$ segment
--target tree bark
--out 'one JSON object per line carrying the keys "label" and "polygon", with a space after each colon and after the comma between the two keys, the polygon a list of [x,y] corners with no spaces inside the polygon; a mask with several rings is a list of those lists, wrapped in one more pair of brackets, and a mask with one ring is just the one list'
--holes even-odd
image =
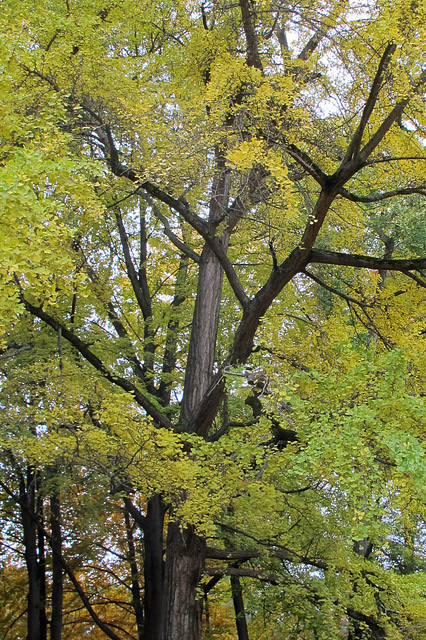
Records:
{"label": "tree bark", "polygon": [[[46,568],[45,545],[45,540],[42,528],[37,529],[38,545],[38,571],[40,595],[40,640],[47,640],[47,628],[48,624],[46,612]],[[43,501],[39,500],[37,511],[37,515],[43,528],[43,521],[44,517],[43,512]]]}
{"label": "tree bark", "polygon": [[201,633],[203,595],[197,591],[202,573],[204,568],[206,544],[204,538],[197,536],[192,526],[181,529],[179,522],[174,521],[169,524],[167,542],[167,556],[165,582],[165,603],[162,628],[160,640],[199,640]]}
{"label": "tree bark", "polygon": [[181,419],[182,426],[184,431],[190,422],[211,380],[215,358],[216,348],[216,340],[222,291],[223,275],[223,270],[216,257],[210,248],[205,246],[202,253],[200,267],[198,290],[192,322],[190,345],[185,375],[184,394],[182,402]]}
{"label": "tree bark", "polygon": [[235,615],[235,618],[238,636],[238,640],[249,640],[243,597],[242,587],[241,586],[239,577],[231,574],[230,578]]}
{"label": "tree bark", "polygon": [[128,557],[131,575],[131,584],[132,602],[136,620],[139,640],[144,640],[144,620],[140,586],[139,581],[139,573],[136,561],[136,552],[133,534],[133,529],[129,514],[126,510],[124,514],[126,530],[128,550]]}
{"label": "tree bark", "polygon": [[[196,299],[192,323],[188,357],[185,374],[184,389],[181,411],[181,423],[184,429],[191,421],[213,378],[220,307],[222,296],[223,268],[211,248],[205,245],[201,255]],[[219,175],[213,186],[213,194],[210,202],[209,223],[213,229],[220,220],[228,205],[230,185],[230,181],[224,159],[217,150],[217,163]],[[225,230],[220,239],[220,243],[226,255],[230,238],[230,230]],[[204,432],[198,435],[206,436]]]}
{"label": "tree bark", "polygon": [[[52,553],[52,583],[51,604],[52,610],[51,614],[50,635],[50,640],[61,640],[62,630],[63,600],[63,572],[61,563],[56,553]],[[50,517],[52,545],[60,552],[62,552],[62,536],[61,525],[60,502],[59,490],[55,488],[52,493],[50,500]]]}
{"label": "tree bark", "polygon": [[[220,307],[222,296],[223,268],[212,249],[206,244],[203,249],[199,265],[199,275],[186,369],[180,419],[181,431],[190,430],[205,438],[210,425],[205,423],[200,426],[193,419],[214,376],[215,359]],[[160,640],[199,640],[201,632],[202,606],[202,596],[196,593],[204,568],[206,542],[204,538],[197,535],[192,527],[182,527],[178,521],[172,521],[168,528],[164,591],[164,613]],[[220,151],[216,150],[217,177],[213,185],[209,213],[209,226],[213,232],[228,207],[230,180],[224,157]],[[225,255],[228,248],[231,230],[226,229],[219,240]]]}
{"label": "tree bark", "polygon": [[163,538],[164,517],[165,511],[161,496],[156,495],[149,500],[143,527],[144,539],[144,580],[145,584],[144,603],[144,611],[145,615],[143,640],[159,640],[161,636],[161,624],[163,617],[164,581]]}
{"label": "tree bark", "polygon": [[21,509],[21,516],[23,528],[24,553],[28,576],[27,615],[27,635],[26,640],[40,640],[40,579],[37,558],[37,531],[35,523],[35,472],[31,467],[27,467],[27,471],[26,484],[23,475],[20,480],[19,498]]}

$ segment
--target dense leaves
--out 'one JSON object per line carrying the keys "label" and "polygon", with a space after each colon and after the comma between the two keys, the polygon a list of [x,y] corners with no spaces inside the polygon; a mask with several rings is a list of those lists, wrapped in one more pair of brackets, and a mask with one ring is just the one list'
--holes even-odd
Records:
{"label": "dense leaves", "polygon": [[425,287],[425,9],[421,3],[391,2],[237,2],[33,1],[3,1],[0,19],[0,142],[1,253],[0,470],[3,637],[33,640],[92,637],[168,640],[210,638],[421,639],[426,623],[424,599]]}

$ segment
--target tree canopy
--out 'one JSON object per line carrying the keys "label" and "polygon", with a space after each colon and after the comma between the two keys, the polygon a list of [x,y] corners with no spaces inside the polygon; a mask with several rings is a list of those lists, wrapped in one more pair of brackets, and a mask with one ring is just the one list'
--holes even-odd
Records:
{"label": "tree canopy", "polygon": [[0,272],[0,449],[2,638],[62,640],[82,637],[148,640],[235,638],[421,640],[426,630],[424,529],[425,479],[426,189],[425,52],[426,6],[404,0],[353,1],[303,0],[292,5],[281,0],[202,1],[66,0],[3,0],[0,18],[0,197],[2,202]]}

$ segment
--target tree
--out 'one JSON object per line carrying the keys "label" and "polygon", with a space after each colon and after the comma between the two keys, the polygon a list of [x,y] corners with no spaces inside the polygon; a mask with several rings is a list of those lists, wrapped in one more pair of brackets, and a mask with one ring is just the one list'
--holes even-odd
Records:
{"label": "tree", "polygon": [[[312,566],[326,574],[332,564],[347,572],[350,588],[329,586],[325,601],[335,621],[347,615],[357,622],[354,633],[382,637],[393,616],[381,623],[379,587],[365,578],[365,555],[348,555],[348,540],[384,539],[382,491],[396,520],[410,488],[416,508],[424,406],[421,396],[425,270],[424,238],[410,235],[425,188],[423,49],[425,8],[383,1],[376,8],[329,2],[303,2],[293,9],[282,2],[194,3],[54,2],[2,3],[2,193],[5,221],[13,233],[4,237],[1,265],[4,354],[13,353],[22,376],[22,355],[29,344],[47,345],[54,372],[36,406],[35,449],[26,454],[41,467],[66,438],[88,444],[81,462],[108,478],[112,492],[142,530],[144,539],[144,640],[199,639],[203,599],[199,587],[209,555],[232,563],[211,573],[232,576],[234,598],[238,595],[237,577],[261,577],[268,564],[251,569],[239,567],[269,540],[272,583],[284,580],[276,563],[291,563],[293,595],[303,582],[307,619],[315,617],[322,590],[312,586]],[[289,551],[277,552],[271,541],[284,538],[282,524],[274,521],[286,511],[293,533]],[[362,611],[356,589],[369,593],[369,614]],[[209,551],[206,539],[219,534],[223,548]],[[321,501],[306,497],[313,486],[321,492]],[[257,544],[247,556],[245,533]],[[331,545],[331,521],[340,534]],[[351,522],[345,504],[353,505],[355,520]],[[117,638],[110,624],[103,632]],[[398,396],[398,409],[388,394]]]}

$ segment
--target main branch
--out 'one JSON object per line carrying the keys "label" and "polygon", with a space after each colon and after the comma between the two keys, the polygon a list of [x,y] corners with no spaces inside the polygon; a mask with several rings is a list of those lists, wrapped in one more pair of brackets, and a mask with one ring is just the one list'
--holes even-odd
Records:
{"label": "main branch", "polygon": [[426,258],[416,259],[399,259],[379,258],[356,254],[348,254],[316,249],[312,249],[308,261],[311,263],[316,263],[363,268],[379,270],[394,270],[402,272],[419,271],[417,270],[426,269]]}

